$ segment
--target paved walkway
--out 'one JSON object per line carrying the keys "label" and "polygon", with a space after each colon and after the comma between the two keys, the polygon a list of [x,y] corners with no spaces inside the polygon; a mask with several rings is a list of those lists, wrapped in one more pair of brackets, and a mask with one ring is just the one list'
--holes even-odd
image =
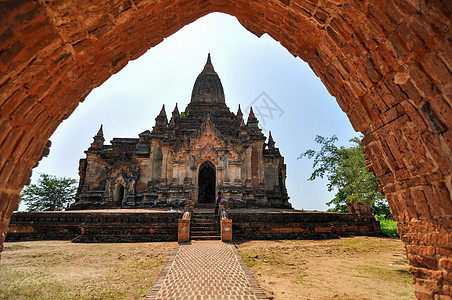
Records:
{"label": "paved walkway", "polygon": [[152,289],[146,299],[150,300],[153,299],[267,299],[267,298],[241,257],[233,244],[225,243],[218,241],[193,241],[187,244],[182,244],[177,247],[154,284]]}

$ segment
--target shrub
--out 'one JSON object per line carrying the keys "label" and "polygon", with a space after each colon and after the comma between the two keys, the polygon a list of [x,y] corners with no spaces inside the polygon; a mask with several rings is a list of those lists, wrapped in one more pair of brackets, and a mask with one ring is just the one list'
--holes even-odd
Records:
{"label": "shrub", "polygon": [[397,230],[397,226],[396,221],[389,219],[387,219],[383,216],[385,215],[378,215],[374,217],[376,218],[376,220],[380,222],[380,224],[381,230],[383,234],[391,237],[395,237],[398,236]]}

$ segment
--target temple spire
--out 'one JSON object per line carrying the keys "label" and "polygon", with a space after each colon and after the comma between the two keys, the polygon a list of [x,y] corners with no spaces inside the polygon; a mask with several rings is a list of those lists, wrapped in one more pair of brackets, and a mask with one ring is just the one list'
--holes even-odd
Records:
{"label": "temple spire", "polygon": [[271,131],[269,131],[268,145],[269,149],[273,149],[275,147],[275,143],[272,136]]}
{"label": "temple spire", "polygon": [[159,115],[165,115],[166,117],[165,104],[163,104],[162,108]]}
{"label": "temple spire", "polygon": [[211,57],[209,53],[204,67],[202,71],[198,76],[193,87],[191,100],[190,104],[194,103],[199,104],[199,103],[220,104],[224,106],[225,102],[225,98],[224,91],[222,86],[221,81],[218,75],[215,71],[211,61]]}
{"label": "temple spire", "polygon": [[179,112],[177,102],[174,109],[175,110],[173,110],[169,125],[171,126],[175,126],[176,122],[177,119],[180,118],[180,114]]}
{"label": "temple spire", "polygon": [[258,137],[258,139],[263,139],[264,142],[266,138],[264,136],[261,129],[259,127],[259,122],[255,115],[253,110],[251,106],[246,126],[249,134],[252,136]]}
{"label": "temple spire", "polygon": [[104,141],[105,141],[103,133],[103,124],[101,124],[100,128],[97,133],[93,138],[94,141],[93,142],[91,145],[92,148],[102,148]]}
{"label": "temple spire", "polygon": [[159,114],[155,119],[155,126],[153,127],[153,131],[162,131],[166,130],[168,125],[168,121],[165,109],[165,105],[163,105],[161,110]]}
{"label": "temple spire", "polygon": [[178,104],[176,103],[175,107],[172,113],[172,115],[176,115],[175,114],[179,115]]}
{"label": "temple spire", "polygon": [[103,138],[103,124],[101,124],[100,128],[97,134],[97,136],[102,136]]}
{"label": "temple spire", "polygon": [[208,53],[208,55],[206,63],[203,70],[203,73],[207,73],[216,74],[216,73],[212,64],[211,59],[210,53]]}
{"label": "temple spire", "polygon": [[243,114],[241,110],[240,104],[239,103],[237,114],[237,116],[239,119],[243,118]]}
{"label": "temple spire", "polygon": [[248,122],[251,120],[257,119],[253,111],[253,109],[254,108],[250,107],[250,110],[248,118]]}

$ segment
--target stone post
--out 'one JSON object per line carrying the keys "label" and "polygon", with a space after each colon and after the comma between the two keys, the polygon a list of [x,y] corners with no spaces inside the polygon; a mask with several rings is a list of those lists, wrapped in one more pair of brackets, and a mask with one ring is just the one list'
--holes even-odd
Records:
{"label": "stone post", "polygon": [[189,242],[190,238],[190,219],[179,219],[178,222],[178,243],[184,243]]}
{"label": "stone post", "polygon": [[232,242],[232,220],[230,219],[222,219],[221,222],[221,241],[224,242]]}

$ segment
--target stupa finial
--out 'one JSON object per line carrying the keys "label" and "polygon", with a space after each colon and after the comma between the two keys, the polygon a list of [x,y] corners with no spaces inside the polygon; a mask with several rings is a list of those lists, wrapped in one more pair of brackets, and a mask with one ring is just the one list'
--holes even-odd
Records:
{"label": "stupa finial", "polygon": [[101,124],[100,128],[97,134],[97,136],[102,136],[103,138],[103,124]]}
{"label": "stupa finial", "polygon": [[212,64],[211,59],[210,53],[208,53],[208,55],[206,63],[203,70],[203,73],[213,73],[217,74],[216,73]]}
{"label": "stupa finial", "polygon": [[248,120],[252,119],[256,119],[256,117],[253,111],[253,109],[254,108],[250,107],[250,112],[249,113]]}
{"label": "stupa finial", "polygon": [[160,115],[165,115],[166,117],[165,105],[164,103],[160,112]]}

